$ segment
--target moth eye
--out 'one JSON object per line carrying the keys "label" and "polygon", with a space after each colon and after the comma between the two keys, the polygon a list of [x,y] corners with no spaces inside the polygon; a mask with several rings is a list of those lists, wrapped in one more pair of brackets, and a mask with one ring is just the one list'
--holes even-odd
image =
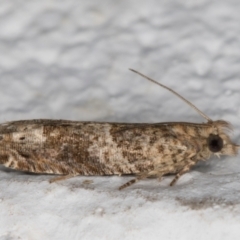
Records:
{"label": "moth eye", "polygon": [[208,146],[210,151],[216,153],[214,152],[218,152],[222,150],[221,149],[223,148],[223,142],[222,138],[217,135],[211,134],[210,134],[208,138]]}

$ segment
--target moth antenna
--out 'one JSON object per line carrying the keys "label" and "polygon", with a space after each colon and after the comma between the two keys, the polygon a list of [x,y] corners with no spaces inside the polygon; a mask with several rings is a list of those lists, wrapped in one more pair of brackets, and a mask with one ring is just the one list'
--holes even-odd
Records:
{"label": "moth antenna", "polygon": [[205,114],[201,111],[194,105],[189,101],[176,92],[170,88],[152,79],[137,71],[132,69],[128,69],[138,74],[148,80],[166,89],[171,92],[175,95],[179,97],[181,99],[191,107],[196,110],[199,114],[209,122],[212,122],[212,119],[211,119]]}

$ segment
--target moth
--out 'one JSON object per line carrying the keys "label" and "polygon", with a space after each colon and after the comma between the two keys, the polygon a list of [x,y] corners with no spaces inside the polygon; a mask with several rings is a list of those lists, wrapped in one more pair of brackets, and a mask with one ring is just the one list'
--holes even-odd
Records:
{"label": "moth", "polygon": [[184,101],[199,113],[208,122],[204,123],[174,122],[152,123],[121,123],[99,122],[86,122],[62,120],[46,120],[48,119],[14,121],[0,124],[0,163],[6,167],[17,170],[43,174],[54,174],[61,175],[50,180],[52,182],[65,179],[79,175],[89,176],[132,175],[136,177],[118,188],[120,190],[133,184],[142,179],[153,177],[161,179],[163,175],[172,174],[176,174],[170,185],[174,185],[181,175],[187,172],[199,161],[204,161],[208,159],[213,155],[220,157],[222,155],[236,155],[240,146],[232,142],[228,134],[231,127],[229,123],[223,120],[218,120],[214,121],[207,116],[191,103],[173,90],[162,84],[132,69],[129,69],[148,80],[170,91]]}

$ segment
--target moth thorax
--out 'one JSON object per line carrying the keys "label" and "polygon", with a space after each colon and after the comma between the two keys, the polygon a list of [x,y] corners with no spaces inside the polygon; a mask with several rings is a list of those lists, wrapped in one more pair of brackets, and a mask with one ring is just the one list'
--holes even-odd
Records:
{"label": "moth thorax", "polygon": [[211,134],[210,134],[207,141],[208,141],[208,147],[210,151],[215,153],[221,151],[223,147],[223,140],[219,135]]}

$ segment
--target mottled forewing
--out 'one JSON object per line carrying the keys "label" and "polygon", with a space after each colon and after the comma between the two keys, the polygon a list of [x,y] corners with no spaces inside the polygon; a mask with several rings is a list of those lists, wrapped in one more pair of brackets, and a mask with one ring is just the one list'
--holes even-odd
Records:
{"label": "mottled forewing", "polygon": [[8,167],[19,170],[40,173],[92,175],[133,174],[138,174],[144,172],[150,172],[175,173],[185,165],[189,160],[193,158],[201,148],[194,137],[188,136],[175,125],[155,124],[157,125],[140,124],[103,123],[89,122],[78,122],[58,120],[31,120],[12,122],[0,125],[0,163]]}

